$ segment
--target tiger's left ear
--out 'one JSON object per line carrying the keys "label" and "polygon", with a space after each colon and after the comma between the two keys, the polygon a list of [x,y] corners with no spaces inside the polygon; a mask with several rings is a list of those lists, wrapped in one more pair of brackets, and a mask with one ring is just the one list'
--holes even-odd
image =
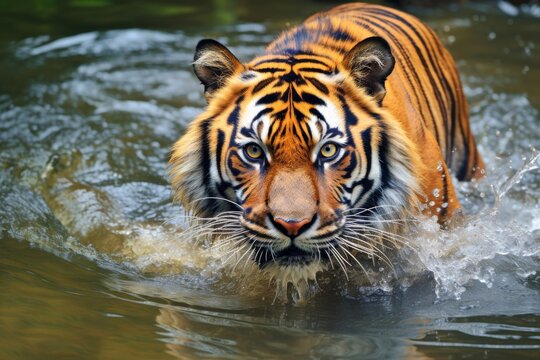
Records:
{"label": "tiger's left ear", "polygon": [[193,66],[195,74],[204,86],[204,94],[208,102],[215,91],[223,86],[228,78],[238,70],[244,67],[240,61],[222,44],[212,39],[202,39],[197,45],[194,57]]}
{"label": "tiger's left ear", "polygon": [[374,97],[380,105],[386,93],[384,84],[387,77],[392,71],[394,67],[395,61],[389,45],[386,40],[380,37],[370,37],[356,44],[343,59],[343,64],[350,72],[358,86],[364,88],[368,94]]}

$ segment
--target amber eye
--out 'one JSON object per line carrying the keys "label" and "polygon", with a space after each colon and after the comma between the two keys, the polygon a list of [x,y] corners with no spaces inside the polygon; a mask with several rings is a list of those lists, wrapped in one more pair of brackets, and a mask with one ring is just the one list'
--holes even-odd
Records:
{"label": "amber eye", "polygon": [[334,157],[337,153],[338,152],[338,148],[337,144],[333,143],[327,143],[321,148],[320,153],[323,158],[329,159]]}
{"label": "amber eye", "polygon": [[244,151],[247,156],[248,157],[252,159],[256,160],[262,157],[263,153],[263,152],[260,146],[254,143],[251,143],[244,146]]}

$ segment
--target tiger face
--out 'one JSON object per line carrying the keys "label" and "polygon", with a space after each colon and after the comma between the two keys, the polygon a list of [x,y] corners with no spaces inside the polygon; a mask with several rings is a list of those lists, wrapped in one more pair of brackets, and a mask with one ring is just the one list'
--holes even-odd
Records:
{"label": "tiger face", "polygon": [[391,238],[389,228],[398,224],[404,213],[414,206],[418,185],[418,170],[422,166],[415,155],[417,150],[390,114],[381,107],[385,92],[385,80],[393,70],[394,60],[387,42],[378,36],[361,41],[337,62],[327,57],[302,52],[259,57],[248,64],[241,64],[227,48],[213,40],[203,40],[198,44],[193,69],[205,88],[209,106],[191,125],[184,136],[174,146],[172,154],[172,182],[177,200],[195,214],[221,220],[216,231],[222,234],[228,226],[235,231],[230,233],[236,246],[247,249],[244,255],[262,268],[285,269],[321,269],[329,262],[344,263],[349,255],[356,259],[358,253],[381,257],[381,243]]}

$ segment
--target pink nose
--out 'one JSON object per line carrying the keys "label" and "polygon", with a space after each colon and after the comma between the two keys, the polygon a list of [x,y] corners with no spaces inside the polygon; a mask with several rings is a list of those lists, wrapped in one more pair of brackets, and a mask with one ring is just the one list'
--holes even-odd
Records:
{"label": "pink nose", "polygon": [[274,221],[281,226],[287,231],[287,235],[292,236],[297,236],[299,233],[301,228],[305,227],[304,226],[310,222],[311,221],[307,219],[299,220],[301,221],[291,220],[286,220],[279,218],[275,218]]}

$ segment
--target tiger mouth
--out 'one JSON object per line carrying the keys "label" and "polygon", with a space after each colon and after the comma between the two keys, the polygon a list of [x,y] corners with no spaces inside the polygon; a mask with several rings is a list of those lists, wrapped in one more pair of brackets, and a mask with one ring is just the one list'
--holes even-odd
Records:
{"label": "tiger mouth", "polygon": [[292,265],[300,266],[304,266],[309,264],[316,259],[313,253],[303,250],[299,248],[295,245],[292,245],[287,248],[279,252],[274,255],[276,263],[282,266],[294,266]]}
{"label": "tiger mouth", "polygon": [[[302,249],[293,243],[285,249],[273,252],[264,245],[266,253],[271,253],[271,255],[264,254],[265,256],[255,256],[254,260],[261,269],[273,263],[277,264],[277,265],[286,267],[291,266],[295,266],[299,267],[306,266],[316,261],[325,261],[329,259],[329,256],[327,252],[322,250],[315,252]],[[337,246],[334,241],[329,242],[336,245],[332,246]]]}
{"label": "tiger mouth", "polygon": [[251,259],[256,262],[261,269],[271,264],[275,264],[285,267],[293,266],[300,267],[306,266],[314,262],[320,262],[329,260],[330,258],[328,251],[331,248],[340,248],[336,238],[344,231],[343,222],[338,223],[335,229],[319,235],[315,235],[309,238],[308,242],[312,244],[298,244],[296,238],[290,239],[290,243],[286,248],[276,249],[272,246],[278,244],[273,242],[281,240],[271,234],[261,233],[261,229],[267,230],[259,225],[257,226],[244,220],[243,225],[248,234],[246,238],[257,250]]}

